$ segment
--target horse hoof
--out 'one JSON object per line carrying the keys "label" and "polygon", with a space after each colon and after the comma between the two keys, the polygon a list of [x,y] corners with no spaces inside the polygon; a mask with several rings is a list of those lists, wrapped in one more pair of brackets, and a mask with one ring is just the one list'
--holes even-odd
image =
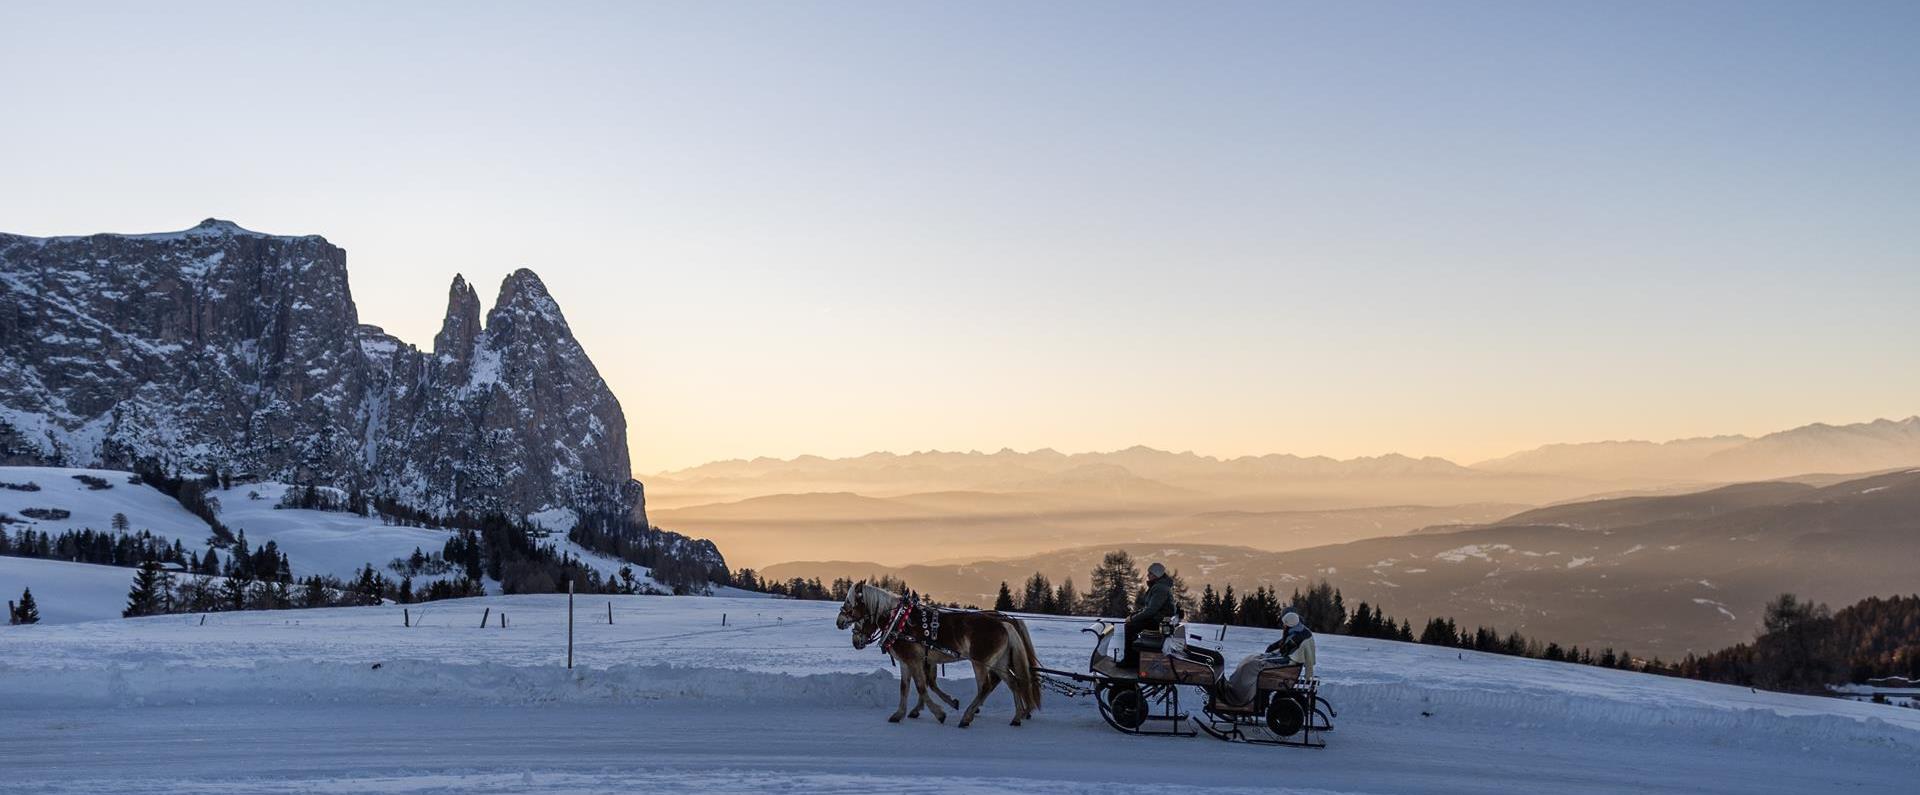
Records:
{"label": "horse hoof", "polygon": [[893,715],[888,718],[888,723],[899,723],[903,717],[899,715]]}
{"label": "horse hoof", "polygon": [[1017,727],[1022,725],[1021,720],[1015,719],[1010,722],[1011,726]]}
{"label": "horse hoof", "polygon": [[920,718],[920,712],[912,712],[906,716],[911,719],[916,719]]}

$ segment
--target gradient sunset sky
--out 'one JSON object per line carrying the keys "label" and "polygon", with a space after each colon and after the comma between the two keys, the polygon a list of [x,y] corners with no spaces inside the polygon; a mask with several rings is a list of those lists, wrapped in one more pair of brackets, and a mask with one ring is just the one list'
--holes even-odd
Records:
{"label": "gradient sunset sky", "polygon": [[265,232],[324,235],[346,249],[361,319],[428,346],[456,271],[479,283],[484,300],[514,267],[537,270],[624,405],[638,473],[733,457],[1043,446],[1069,451],[1148,445],[1213,454],[1439,455],[1469,462],[1548,442],[1739,433],[1920,414],[1920,2],[1003,3],[276,3],[0,4],[0,230],[36,235],[177,230],[213,215]]}

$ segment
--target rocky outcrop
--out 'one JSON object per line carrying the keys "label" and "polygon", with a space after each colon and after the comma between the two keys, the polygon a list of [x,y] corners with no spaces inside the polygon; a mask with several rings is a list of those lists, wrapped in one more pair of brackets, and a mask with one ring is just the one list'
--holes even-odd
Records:
{"label": "rocky outcrop", "polygon": [[180,233],[39,238],[0,234],[0,462],[122,467],[153,459],[182,470],[234,472],[293,482],[319,482],[385,496],[430,512],[506,513],[562,529],[580,515],[629,514],[645,527],[643,491],[630,475],[624,414],[539,278],[527,269],[508,276],[483,324],[478,293],[461,277],[453,279],[445,321],[428,352],[358,322],[342,250],[319,236],[273,236],[211,219]]}

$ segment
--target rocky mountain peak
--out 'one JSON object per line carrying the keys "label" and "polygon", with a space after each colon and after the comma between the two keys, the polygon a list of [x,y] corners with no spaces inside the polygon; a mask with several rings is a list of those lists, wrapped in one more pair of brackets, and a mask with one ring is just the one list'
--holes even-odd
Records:
{"label": "rocky mountain peak", "polygon": [[448,305],[440,332],[435,337],[433,351],[442,357],[452,357],[463,360],[471,350],[481,330],[481,306],[476,290],[458,273],[454,278],[449,290]]}
{"label": "rocky mountain peak", "polygon": [[629,471],[624,414],[537,275],[523,268],[507,277],[484,327],[478,294],[463,276],[453,278],[444,322],[429,353],[360,322],[347,282],[344,251],[317,236],[273,236],[249,231],[230,221],[209,219],[184,232],[42,238],[0,234],[0,463],[122,467],[149,460],[179,471],[228,473],[361,490],[434,513],[537,515],[559,530],[588,515],[645,517],[642,490]]}
{"label": "rocky mountain peak", "polygon": [[185,232],[204,236],[217,235],[253,235],[258,236],[260,233],[245,229],[231,221],[214,218],[207,218]]}

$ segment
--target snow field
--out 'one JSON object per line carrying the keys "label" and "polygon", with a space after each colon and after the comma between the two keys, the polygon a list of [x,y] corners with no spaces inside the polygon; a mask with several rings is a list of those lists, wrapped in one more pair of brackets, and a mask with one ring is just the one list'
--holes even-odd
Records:
{"label": "snow field", "polygon": [[[416,626],[403,628],[401,606],[210,614],[25,627],[0,627],[0,724],[23,726],[12,779],[0,779],[0,791],[622,792],[673,787],[745,792],[1120,791],[1143,783],[1348,792],[1655,791],[1794,792],[1835,783],[1858,792],[1902,792],[1920,771],[1920,711],[1390,642],[1331,636],[1321,638],[1323,692],[1341,712],[1328,750],[1310,751],[1232,745],[1205,738],[1126,738],[1103,725],[1090,701],[1048,693],[1033,723],[1008,728],[1011,701],[1003,688],[989,699],[976,726],[963,732],[925,717],[896,726],[883,721],[898,699],[897,674],[875,650],[856,651],[832,623],[837,604],[756,598],[577,596],[574,670],[565,669],[567,597],[543,594],[444,601],[406,607]],[[1030,625],[1043,666],[1083,671],[1092,643],[1080,620],[1035,620]],[[1225,641],[1230,661],[1265,646],[1274,633],[1234,627]],[[943,687],[964,701],[973,693],[967,666],[952,665]],[[192,733],[152,732],[153,725],[198,726]]]}
{"label": "snow field", "polygon": [[127,597],[137,569],[49,560],[0,556],[0,601],[17,601],[24,590],[31,588],[41,616],[41,625],[73,623],[119,617],[126,605]]}
{"label": "snow field", "polygon": [[[219,519],[236,533],[243,530],[253,550],[272,540],[289,557],[295,577],[326,573],[349,581],[368,563],[397,583],[400,577],[386,567],[390,560],[409,557],[416,548],[429,555],[440,551],[452,533],[445,530],[387,525],[379,518],[339,512],[274,508],[291,485],[262,481],[209,492],[220,501]],[[190,553],[202,554],[211,531],[205,523],[158,490],[131,481],[131,472],[50,467],[0,467],[0,482],[37,484],[42,490],[30,493],[0,488],[0,511],[19,519],[24,508],[58,508],[72,512],[65,520],[31,520],[31,525],[6,525],[6,533],[27,526],[53,534],[86,528],[109,533],[114,513],[126,514],[132,531],[147,529],[164,538],[180,540]],[[73,598],[64,599],[71,607],[44,617],[50,624],[118,617],[122,603],[109,610],[81,608],[123,601],[132,574],[129,568],[122,583],[103,590],[74,590],[83,580],[62,576]],[[567,539],[563,529],[544,541],[608,577],[616,576],[626,562],[585,549]],[[25,570],[0,570],[0,590],[10,589],[16,597],[21,586],[42,587],[27,579]],[[77,473],[101,477],[113,487],[94,491],[72,477]],[[457,569],[441,574],[415,577],[415,588],[461,575]],[[672,590],[653,581],[648,567],[633,566],[637,581],[668,592]],[[102,572],[83,581],[105,584],[111,578]]]}
{"label": "snow field", "polygon": [[[352,702],[446,704],[628,704],[675,699],[807,704],[828,707],[891,705],[898,696],[894,672],[877,652],[852,650],[847,633],[832,628],[836,604],[787,600],[579,595],[575,615],[575,671],[566,670],[566,596],[542,595],[451,600],[408,606],[415,627],[405,628],[399,606],[232,613],[164,616],[63,626],[18,627],[0,635],[0,699],[10,704],[120,706],[207,703]],[[1578,733],[1599,727],[1676,728],[1740,738],[1762,737],[1905,747],[1920,753],[1920,712],[1851,701],[1751,691],[1745,688],[1378,640],[1322,635],[1324,693],[1346,717],[1401,719],[1429,712],[1439,723]],[[1043,666],[1083,671],[1092,643],[1081,622],[1038,619],[1028,622]],[[1225,645],[1229,661],[1261,649],[1275,637],[1271,631],[1231,628]],[[949,665],[952,693],[972,692],[968,666]],[[1069,714],[1088,705],[1050,694],[1044,714]],[[989,702],[1010,707],[1003,690]]]}
{"label": "snow field", "polygon": [[[57,535],[65,531],[89,528],[102,532],[112,532],[112,516],[118,512],[128,516],[131,532],[146,529],[169,539],[178,538],[190,551],[201,551],[210,531],[206,523],[185,510],[172,498],[148,486],[129,482],[132,473],[122,471],[49,467],[0,467],[0,482],[39,485],[40,491],[26,492],[0,487],[0,512],[24,520],[22,511],[29,508],[60,508],[72,513],[65,519],[29,519],[32,529]],[[72,478],[75,474],[103,478],[112,488],[95,490]],[[11,524],[2,526],[9,534],[28,525]]]}

